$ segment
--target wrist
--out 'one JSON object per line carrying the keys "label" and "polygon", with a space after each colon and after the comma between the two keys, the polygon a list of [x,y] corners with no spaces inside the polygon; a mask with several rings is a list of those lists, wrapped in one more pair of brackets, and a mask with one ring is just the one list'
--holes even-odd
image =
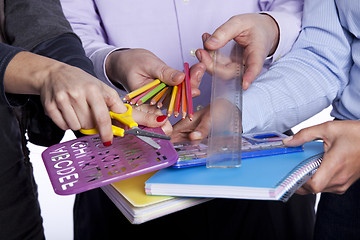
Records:
{"label": "wrist", "polygon": [[262,15],[267,18],[269,24],[268,24],[271,30],[270,32],[273,33],[271,39],[273,39],[271,43],[271,47],[268,56],[270,56],[274,54],[279,44],[280,38],[280,28],[276,20],[270,15],[266,13],[259,13]]}

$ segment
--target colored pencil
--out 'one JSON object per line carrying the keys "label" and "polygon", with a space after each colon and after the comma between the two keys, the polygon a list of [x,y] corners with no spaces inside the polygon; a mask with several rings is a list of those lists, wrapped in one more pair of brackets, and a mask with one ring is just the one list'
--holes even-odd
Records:
{"label": "colored pencil", "polygon": [[187,104],[186,93],[186,89],[185,82],[183,82],[181,86],[182,86],[182,90],[181,95],[182,93],[181,100],[181,110],[182,118],[184,119],[186,118],[187,110]]}
{"label": "colored pencil", "polygon": [[174,105],[178,89],[178,86],[173,86],[172,91],[170,102],[170,105],[169,103],[167,114],[169,118],[172,114],[174,107]]}
{"label": "colored pencil", "polygon": [[155,80],[131,92],[126,95],[125,96],[123,99],[125,101],[127,101],[141,94],[146,91],[152,87],[157,85],[160,84],[160,80],[159,79],[155,79]]}
{"label": "colored pencil", "polygon": [[175,103],[174,108],[174,116],[176,117],[178,116],[180,112],[181,100],[182,84],[181,82],[178,86],[178,90],[177,91]]}
{"label": "colored pencil", "polygon": [[189,69],[189,65],[186,61],[184,64],[185,78],[186,94],[187,102],[187,106],[188,116],[190,120],[191,122],[193,118],[193,105],[191,91],[191,85]]}
{"label": "colored pencil", "polygon": [[161,83],[158,85],[148,93],[144,96],[138,101],[137,101],[136,105],[138,106],[144,103],[149,99],[152,97],[164,88],[166,87],[166,84],[165,83]]}
{"label": "colored pencil", "polygon": [[165,93],[169,87],[166,87],[164,88],[151,99],[150,104],[151,105],[155,105],[161,98]]}
{"label": "colored pencil", "polygon": [[154,86],[152,87],[139,95],[131,99],[130,98],[129,104],[132,105],[136,104],[137,102],[138,101],[144,96],[148,93],[157,86]]}
{"label": "colored pencil", "polygon": [[171,93],[172,88],[170,87],[168,87],[168,88],[161,98],[160,97],[160,101],[159,99],[157,103],[157,108],[160,108],[158,109],[162,108],[163,104],[163,103],[168,95]]}

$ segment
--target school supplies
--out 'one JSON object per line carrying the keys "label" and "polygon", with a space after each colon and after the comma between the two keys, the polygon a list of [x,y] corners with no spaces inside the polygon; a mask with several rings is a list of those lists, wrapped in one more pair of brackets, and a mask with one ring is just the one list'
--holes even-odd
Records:
{"label": "school supplies", "polygon": [[191,197],[230,198],[268,200],[276,200],[287,201],[289,197],[313,175],[321,163],[323,154],[323,142],[311,142],[304,144],[304,151],[291,153],[243,159],[241,167],[235,168],[209,168],[202,166],[181,169],[169,168],[160,170],[145,182],[145,188],[146,194],[153,195],[159,195]]}
{"label": "school supplies", "polygon": [[241,167],[242,127],[242,79],[244,67],[243,52],[243,48],[236,42],[232,40],[221,48],[214,52],[213,57],[212,88],[211,93],[210,116],[210,125],[208,146],[206,162],[206,167],[222,168],[237,167]]}
{"label": "school supplies", "polygon": [[191,92],[190,72],[188,63],[184,63],[185,80],[177,86],[168,86],[164,83],[157,79],[136,90],[129,93],[122,99],[130,104],[138,106],[145,103],[150,99],[150,105],[157,105],[158,108],[162,108],[164,104],[165,99],[170,95],[170,102],[167,109],[167,114],[169,118],[173,113],[176,118],[181,113],[183,120],[188,115],[189,119],[192,120],[193,114],[193,108]]}
{"label": "school supplies", "polygon": [[[163,134],[159,134],[152,132],[147,131],[139,128],[137,123],[133,120],[132,115],[132,108],[129,104],[125,104],[126,108],[127,106],[127,110],[125,113],[119,114],[114,113],[111,111],[109,112],[111,118],[120,122],[124,124],[130,128],[129,130],[125,130],[122,128],[113,125],[112,127],[113,133],[115,136],[119,136],[123,137],[125,133],[134,135],[155,148],[159,149],[160,147],[152,138],[157,138],[169,140],[171,139],[170,137]],[[91,129],[80,129],[80,132],[86,135],[91,135],[98,134],[98,130],[95,128]]]}
{"label": "school supplies", "polygon": [[[285,138],[289,136],[275,131],[266,132],[246,134],[242,134],[241,149],[241,159],[247,158],[265,156],[303,151],[303,146],[291,147],[285,146],[282,141]],[[179,158],[176,162],[172,167],[177,168],[192,167],[206,164],[207,153],[208,145],[208,140],[204,139],[199,143],[184,142],[178,143],[174,143],[174,147],[178,153]]]}
{"label": "school supplies", "polygon": [[[153,139],[161,148],[155,149],[138,138],[133,135],[125,134],[124,137],[114,136],[113,142],[111,146],[104,146],[98,135],[85,136],[80,138],[54,145],[48,148],[42,153],[42,157],[55,193],[61,195],[65,195],[78,193],[99,187],[128,178],[170,166],[177,160],[178,156],[170,141],[162,139]],[[144,130],[160,134],[164,134],[161,128],[144,128]]]}
{"label": "school supplies", "polygon": [[189,198],[165,196],[150,196],[145,194],[145,181],[151,177],[156,172],[152,172],[140,175],[117,182],[102,187],[102,189],[127,219],[133,224],[140,224],[190,207],[211,200],[208,198]]}

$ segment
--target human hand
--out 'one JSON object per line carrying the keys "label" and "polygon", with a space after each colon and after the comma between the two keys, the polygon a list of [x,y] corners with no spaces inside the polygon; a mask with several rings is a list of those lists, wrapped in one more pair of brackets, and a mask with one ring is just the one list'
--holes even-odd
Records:
{"label": "human hand", "polygon": [[117,113],[122,113],[127,110],[116,91],[81,69],[59,62],[55,60],[27,52],[19,52],[12,60],[5,71],[4,84],[6,92],[20,94],[35,94],[40,96],[45,112],[53,121],[59,127],[64,130],[69,129],[76,130],[93,128],[97,127],[102,141],[107,144],[111,143],[113,136],[109,111],[110,110]]}
{"label": "human hand", "polygon": [[222,25],[211,35],[207,33],[203,34],[204,49],[199,49],[196,51],[196,55],[200,62],[204,63],[207,67],[207,70],[211,72],[212,66],[211,50],[212,51],[219,49],[227,44],[230,40],[234,39],[240,46],[244,47],[244,57],[243,62],[245,66],[245,72],[243,76],[243,87],[245,91],[260,73],[266,57],[273,54],[277,47],[279,39],[279,29],[275,20],[270,16],[266,14],[260,14],[252,13],[250,14],[243,14],[234,16]]}
{"label": "human hand", "polygon": [[288,146],[298,146],[310,141],[318,139],[322,139],[324,143],[324,156],[319,168],[309,181],[307,181],[296,193],[303,194],[325,192],[330,192],[339,194],[343,194],[360,176],[360,134],[360,121],[355,121],[345,120],[343,121],[336,121],[328,122],[301,130],[295,135],[284,140],[284,144]]}
{"label": "human hand", "polygon": [[174,125],[173,132],[171,136],[171,142],[193,141],[202,140],[208,136],[210,125],[210,105],[194,113],[192,122],[187,118],[178,122]]}
{"label": "human hand", "polygon": [[[155,79],[159,79],[167,85],[172,86],[180,84],[185,78],[185,74],[168,66],[150,51],[143,49],[127,49],[125,50],[115,51],[108,56],[106,63],[106,71],[109,78],[115,85],[121,84],[127,91],[132,91],[139,88]],[[197,64],[192,67],[190,71],[190,78],[194,79],[192,94],[196,97],[199,93],[197,79],[203,75],[205,71],[205,66],[202,64]]]}
{"label": "human hand", "polygon": [[151,106],[147,104],[143,104],[139,106],[133,106],[133,117],[134,121],[138,123],[140,125],[153,128],[157,127],[161,127],[164,132],[168,137],[172,134],[173,128],[171,124],[166,115],[163,115],[160,109],[156,108],[155,106]]}

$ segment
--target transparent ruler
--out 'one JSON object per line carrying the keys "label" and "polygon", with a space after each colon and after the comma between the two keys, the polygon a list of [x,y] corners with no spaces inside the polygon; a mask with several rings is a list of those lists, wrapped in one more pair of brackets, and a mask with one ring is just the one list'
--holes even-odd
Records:
{"label": "transparent ruler", "polygon": [[243,60],[243,48],[232,40],[222,48],[214,52],[213,56],[212,87],[210,113],[210,127],[206,165],[208,168],[222,168],[239,167],[241,164],[242,128],[242,92]]}

